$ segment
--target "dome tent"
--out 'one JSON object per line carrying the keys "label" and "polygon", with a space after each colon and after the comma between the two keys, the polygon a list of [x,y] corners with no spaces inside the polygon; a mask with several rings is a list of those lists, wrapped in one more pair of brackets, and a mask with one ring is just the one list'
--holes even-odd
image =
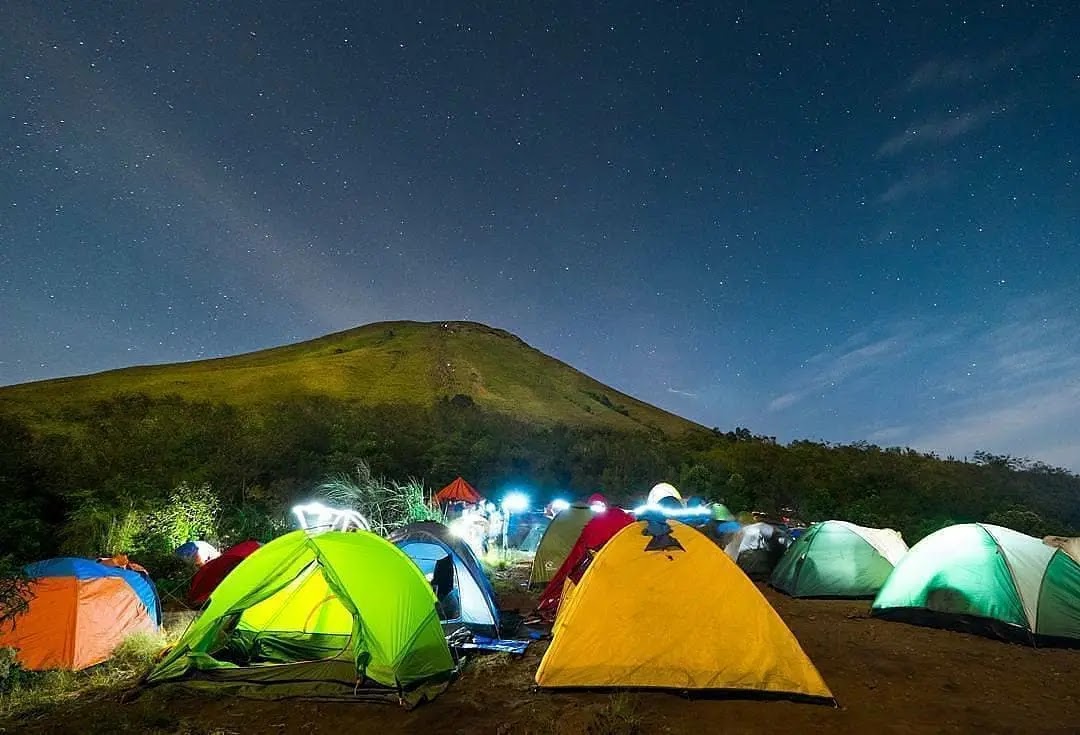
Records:
{"label": "dome tent", "polygon": [[535,676],[537,685],[552,688],[655,688],[702,691],[743,691],[833,702],[831,692],[786,625],[756,588],[715,544],[688,526],[672,520],[637,521],[623,528],[602,547],[577,585],[568,581],[552,633],[553,637]]}
{"label": "dome tent", "polygon": [[716,502],[711,504],[710,508],[711,512],[711,516],[714,521],[721,522],[735,520],[735,516],[724,503]]}
{"label": "dome tent", "polygon": [[247,540],[230,547],[219,556],[211,560],[198,569],[192,579],[188,593],[188,601],[195,605],[203,605],[221,582],[241,561],[258,549],[262,545],[256,540]]}
{"label": "dome tent", "polygon": [[770,578],[771,586],[794,597],[874,597],[907,549],[899,533],[891,529],[868,528],[842,521],[832,520],[816,524],[792,544],[776,566]]}
{"label": "dome tent", "polygon": [[922,539],[902,558],[872,603],[872,616],[918,624],[959,629],[1027,643],[1051,642],[1080,643],[1080,566],[1063,550],[1047,545],[1040,540],[1003,527],[977,522],[946,527]]}
{"label": "dome tent", "polygon": [[431,582],[435,591],[441,621],[447,632],[463,626],[483,635],[498,638],[500,614],[494,590],[470,547],[466,543],[452,535],[447,527],[435,522],[426,521],[409,524],[391,534],[389,540],[405,552]]}
{"label": "dome tent", "polygon": [[767,579],[783,555],[790,544],[791,540],[788,530],[785,526],[766,522],[755,522],[743,527],[738,549],[737,564],[752,579]]}
{"label": "dome tent", "polygon": [[547,527],[536,549],[530,574],[529,587],[548,584],[568,555],[584,527],[591,519],[594,513],[589,506],[575,504],[557,514]]}
{"label": "dome tent", "polygon": [[655,485],[650,491],[647,497],[646,505],[651,506],[682,507],[684,504],[683,498],[677,489],[669,483],[662,482]]}
{"label": "dome tent", "polygon": [[592,558],[619,530],[635,521],[633,516],[619,508],[610,508],[605,511],[597,514],[586,524],[565,560],[541,594],[537,607],[538,613],[548,621],[553,618],[560,604],[565,581],[569,579],[575,583],[580,580]]}
{"label": "dome tent", "polygon": [[328,531],[316,535],[300,530],[276,538],[247,557],[216,588],[205,610],[146,679],[151,684],[182,680],[187,686],[215,690],[226,688],[237,693],[266,698],[305,696],[390,700],[412,705],[440,693],[456,668],[436,612],[434,593],[418,568],[400,549],[373,533]]}
{"label": "dome tent", "polygon": [[16,657],[22,667],[29,670],[60,669],[78,671],[108,660],[117,646],[132,634],[155,632],[160,624],[160,606],[154,586],[142,575],[129,569],[105,565],[82,558],[57,558],[29,565],[25,569],[32,595],[28,608],[11,622],[0,627],[0,646],[18,649]]}
{"label": "dome tent", "polygon": [[178,547],[174,552],[177,557],[198,568],[219,556],[218,550],[212,545],[205,541],[199,540],[191,540]]}

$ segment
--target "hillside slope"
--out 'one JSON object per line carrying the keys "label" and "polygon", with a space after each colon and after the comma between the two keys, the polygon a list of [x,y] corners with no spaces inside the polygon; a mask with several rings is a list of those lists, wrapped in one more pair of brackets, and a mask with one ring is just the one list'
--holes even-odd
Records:
{"label": "hillside slope", "polygon": [[472,322],[378,322],[301,343],[225,358],[184,363],[126,368],[92,375],[35,382],[0,388],[0,411],[14,413],[34,423],[62,422],[65,409],[76,409],[120,393],[144,393],[151,396],[178,395],[182,398],[256,407],[297,396],[317,396],[369,405],[399,404],[430,405],[441,399],[464,395],[483,408],[539,424],[559,423],[626,430],[653,430],[675,435],[700,426],[619,392],[533,348],[508,332]]}

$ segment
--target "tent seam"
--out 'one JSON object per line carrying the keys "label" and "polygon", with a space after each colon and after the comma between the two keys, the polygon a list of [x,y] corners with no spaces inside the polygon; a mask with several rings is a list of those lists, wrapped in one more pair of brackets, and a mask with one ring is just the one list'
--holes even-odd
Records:
{"label": "tent seam", "polygon": [[[1004,549],[1000,544],[997,538],[982,523],[976,523],[976,525],[989,537],[999,552],[1009,574],[1009,580],[1017,599],[1020,603],[1021,609],[1028,626],[1029,633],[1034,637],[1034,630],[1032,622],[1028,617],[1023,597],[1017,584],[1015,573]],[[1037,599],[1036,601],[1036,616],[1037,614]],[[1041,593],[1041,584],[1040,586],[1040,595]]]}

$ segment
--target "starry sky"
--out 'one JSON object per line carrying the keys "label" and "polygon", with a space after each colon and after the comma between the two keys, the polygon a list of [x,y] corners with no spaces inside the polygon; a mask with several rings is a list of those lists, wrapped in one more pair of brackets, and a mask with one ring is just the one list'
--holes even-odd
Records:
{"label": "starry sky", "polygon": [[238,353],[386,319],[475,320],[503,328],[613,386],[705,424],[795,439],[904,445],[962,457],[978,449],[1031,457],[1080,471],[1080,26],[1076,2],[836,2],[570,3],[320,2],[51,3],[9,0],[0,17],[0,384]]}

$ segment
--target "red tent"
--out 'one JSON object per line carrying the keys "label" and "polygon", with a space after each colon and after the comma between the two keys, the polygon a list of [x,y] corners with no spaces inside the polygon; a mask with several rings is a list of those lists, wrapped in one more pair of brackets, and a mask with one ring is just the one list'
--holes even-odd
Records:
{"label": "red tent", "polygon": [[467,482],[462,477],[458,477],[451,483],[438,492],[435,497],[436,502],[440,504],[452,502],[460,502],[474,504],[480,503],[483,499],[476,490]]}
{"label": "red tent", "polygon": [[587,568],[592,555],[620,530],[635,521],[634,516],[616,507],[608,507],[605,511],[598,513],[586,524],[569,554],[541,595],[537,610],[540,616],[548,620],[553,619],[560,603],[565,579],[569,576],[575,583],[579,581]]}
{"label": "red tent", "polygon": [[262,545],[257,541],[247,540],[231,547],[199,568],[192,579],[188,594],[188,599],[192,604],[201,605],[208,599],[213,591],[227,575],[247,557]]}

